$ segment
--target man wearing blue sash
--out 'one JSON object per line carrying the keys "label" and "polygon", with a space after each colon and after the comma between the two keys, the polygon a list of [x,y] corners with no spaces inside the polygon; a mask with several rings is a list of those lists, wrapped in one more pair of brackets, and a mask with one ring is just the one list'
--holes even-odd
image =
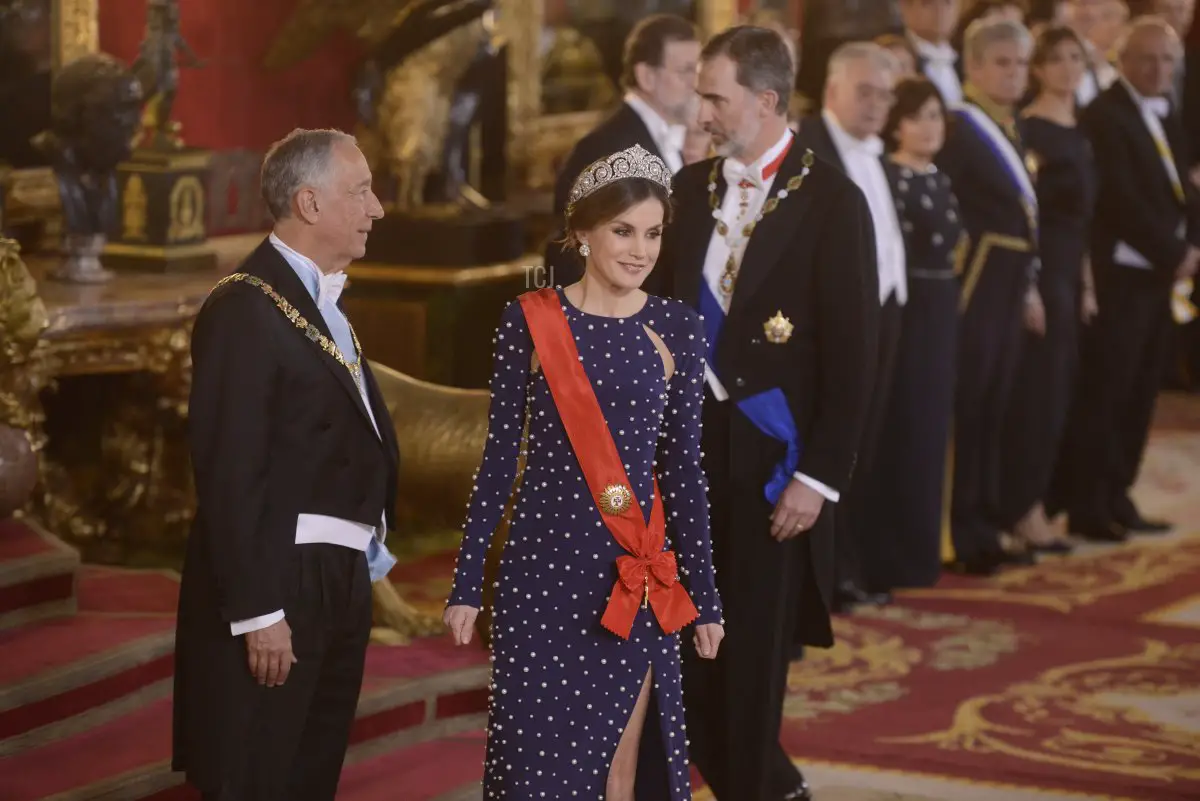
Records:
{"label": "man wearing blue sash", "polygon": [[1037,199],[1013,110],[1025,91],[1032,40],[1028,31],[1020,23],[999,19],[972,22],[964,37],[965,102],[956,112],[946,143],[936,163],[950,178],[970,241],[959,260],[961,288],[958,374],[952,442],[949,543],[944,536],[943,554],[955,569],[972,574],[991,574],[1002,564],[1022,557],[1010,556],[1001,548],[999,502],[1000,462],[1003,421],[1019,359],[1023,321],[1035,325],[1042,309],[1037,287]]}
{"label": "man wearing blue sash", "polygon": [[778,742],[789,659],[797,636],[804,644],[828,648],[834,643],[830,620],[834,567],[833,507],[847,487],[854,464],[876,360],[879,304],[871,215],[863,194],[849,178],[794,140],[785,117],[792,84],[792,59],[783,40],[774,31],[745,25],[714,36],[701,55],[699,121],[711,134],[719,157],[684,167],[675,177],[676,221],[666,230],[657,269],[674,294],[703,314],[709,350],[703,418],[703,466],[708,477],[714,563],[732,647],[704,661],[685,643],[683,677],[691,757],[720,801],[776,801],[809,798],[808,786]]}

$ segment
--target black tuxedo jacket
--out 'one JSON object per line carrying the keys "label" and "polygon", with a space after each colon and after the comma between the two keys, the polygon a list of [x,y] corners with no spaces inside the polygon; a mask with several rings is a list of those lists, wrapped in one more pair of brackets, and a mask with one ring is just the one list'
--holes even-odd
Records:
{"label": "black tuxedo jacket", "polygon": [[844,174],[845,166],[837,149],[823,115],[819,111],[803,118],[800,122],[797,137],[797,145],[811,149],[817,157],[828,162]]}
{"label": "black tuxedo jacket", "polygon": [[[295,584],[295,536],[299,513],[327,515],[378,527],[385,512],[392,529],[399,456],[394,431],[383,397],[365,360],[363,365],[372,411],[380,431],[378,437],[349,371],[307,337],[261,289],[244,282],[232,282],[217,288],[204,303],[195,323],[192,344],[193,378],[189,410],[189,430],[198,506],[183,573],[182,604],[215,625],[217,613],[222,625],[283,610],[288,589]],[[271,243],[265,240],[242,266],[241,271],[263,279],[327,337],[332,338],[307,288]]]}
{"label": "black tuxedo jacket", "polygon": [[[774,387],[783,391],[803,445],[798,471],[841,492],[846,491],[855,461],[876,362],[879,304],[872,221],[865,197],[854,183],[830,164],[816,158],[804,183],[758,223],[745,252],[731,304],[714,351],[713,366],[732,403]],[[713,159],[684,167],[674,178],[676,218],[666,229],[657,269],[675,297],[698,309],[706,255],[715,226],[707,189]],[[785,453],[785,446],[735,415],[728,449],[730,476],[751,489],[743,501],[735,500],[734,519],[750,521],[760,517],[763,484]],[[813,572],[828,610],[832,591],[834,546],[832,525],[819,525],[806,534]],[[780,167],[770,195],[802,172],[805,149],[795,142]],[[803,639],[811,644],[827,646],[832,642],[827,613],[822,620],[801,621]],[[795,326],[790,339],[779,345],[765,338],[764,323],[779,313]],[[718,168],[717,197],[722,197],[727,186]]]}
{"label": "black tuxedo jacket", "polygon": [[[948,135],[944,146],[936,159],[937,167],[950,178],[964,225],[970,237],[970,248],[973,254],[984,242],[1003,250],[1020,250],[1031,264],[1034,251],[1034,232],[1024,206],[1020,188],[1013,179],[1005,164],[993,150],[991,145],[965,116],[965,112],[958,112],[949,121]],[[1023,162],[1025,156],[1023,148],[1017,142],[1017,151]]]}
{"label": "black tuxedo jacket", "polygon": [[[1100,264],[1111,263],[1116,242],[1122,241],[1141,254],[1165,275],[1173,275],[1183,258],[1189,243],[1200,245],[1200,220],[1197,216],[1197,196],[1188,179],[1189,150],[1178,114],[1173,111],[1162,123],[1186,196],[1186,202],[1180,202],[1172,187],[1169,176],[1136,103],[1120,80],[1096,97],[1083,113],[1081,123],[1094,148],[1099,178],[1097,201],[1091,239],[1093,262]],[[1182,223],[1187,235],[1181,239],[1176,233]]]}
{"label": "black tuxedo jacket", "polygon": [[558,226],[545,248],[545,264],[548,271],[552,271],[553,282],[564,286],[575,282],[582,276],[584,265],[575,249],[566,249],[559,242],[565,234],[565,215],[569,194],[579,174],[591,163],[637,144],[662,159],[662,154],[642,119],[634,109],[624,102],[614,113],[576,144],[558,174],[555,188],[554,211]]}

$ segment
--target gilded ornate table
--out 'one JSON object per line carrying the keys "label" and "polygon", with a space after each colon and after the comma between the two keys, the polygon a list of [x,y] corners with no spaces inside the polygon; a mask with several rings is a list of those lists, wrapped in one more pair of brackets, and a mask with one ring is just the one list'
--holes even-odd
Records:
{"label": "gilded ornate table", "polygon": [[25,402],[37,444],[43,447],[42,486],[34,501],[35,512],[43,517],[49,529],[79,546],[87,560],[123,564],[177,562],[192,512],[192,493],[184,433],[190,378],[189,346],[192,320],[213,285],[262,238],[257,234],[214,241],[219,261],[215,270],[172,275],[120,273],[109,284],[70,285],[46,278],[51,261],[38,255],[25,258],[46,311],[47,325],[28,360]]}

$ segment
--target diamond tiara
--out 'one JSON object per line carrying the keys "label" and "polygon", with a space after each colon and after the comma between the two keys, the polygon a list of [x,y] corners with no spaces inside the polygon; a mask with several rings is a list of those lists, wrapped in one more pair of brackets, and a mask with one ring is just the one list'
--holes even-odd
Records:
{"label": "diamond tiara", "polygon": [[600,188],[615,181],[630,178],[641,178],[653,181],[666,189],[668,196],[671,192],[671,172],[661,159],[636,144],[629,148],[594,162],[582,171],[575,183],[568,198],[567,210],[568,216],[575,204]]}

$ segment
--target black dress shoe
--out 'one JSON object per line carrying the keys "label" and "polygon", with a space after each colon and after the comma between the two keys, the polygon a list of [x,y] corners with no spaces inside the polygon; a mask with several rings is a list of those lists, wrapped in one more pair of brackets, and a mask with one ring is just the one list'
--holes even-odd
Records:
{"label": "black dress shoe", "polygon": [[868,602],[871,605],[880,607],[889,605],[894,601],[892,593],[885,591],[879,592],[867,592]]}
{"label": "black dress shoe", "polygon": [[1042,544],[1028,543],[1027,547],[1030,552],[1041,554],[1060,555],[1065,555],[1069,554],[1073,551],[1074,547],[1071,543],[1064,540],[1055,540]]}
{"label": "black dress shoe", "polygon": [[1069,531],[1074,535],[1093,542],[1110,543],[1122,543],[1127,541],[1129,537],[1127,529],[1119,523],[1111,522],[1105,524],[1093,524],[1077,526],[1069,523]]}
{"label": "black dress shoe", "polygon": [[1165,521],[1157,520],[1149,520],[1143,517],[1131,498],[1125,496],[1113,504],[1112,515],[1113,520],[1130,532],[1143,533],[1164,533],[1172,529],[1171,524]]}
{"label": "black dress shoe", "polygon": [[1000,565],[1011,566],[1027,566],[1036,564],[1036,559],[1033,553],[1027,550],[1011,551],[1005,550],[998,557]]}
{"label": "black dress shoe", "polygon": [[801,782],[797,787],[787,793],[782,797],[782,801],[812,801],[813,796],[806,780],[802,776]]}
{"label": "black dress shoe", "polygon": [[1172,529],[1172,525],[1166,521],[1145,519],[1135,510],[1131,515],[1116,516],[1116,521],[1130,532],[1150,534],[1166,533]]}
{"label": "black dress shoe", "polygon": [[867,592],[854,582],[848,580],[837,583],[834,594],[834,611],[841,612],[848,611],[858,606],[872,605],[881,606],[891,602],[891,597],[889,593],[877,593]]}
{"label": "black dress shoe", "polygon": [[1000,558],[990,555],[957,560],[946,564],[947,569],[957,574],[983,577],[992,576],[999,570],[1001,563]]}

